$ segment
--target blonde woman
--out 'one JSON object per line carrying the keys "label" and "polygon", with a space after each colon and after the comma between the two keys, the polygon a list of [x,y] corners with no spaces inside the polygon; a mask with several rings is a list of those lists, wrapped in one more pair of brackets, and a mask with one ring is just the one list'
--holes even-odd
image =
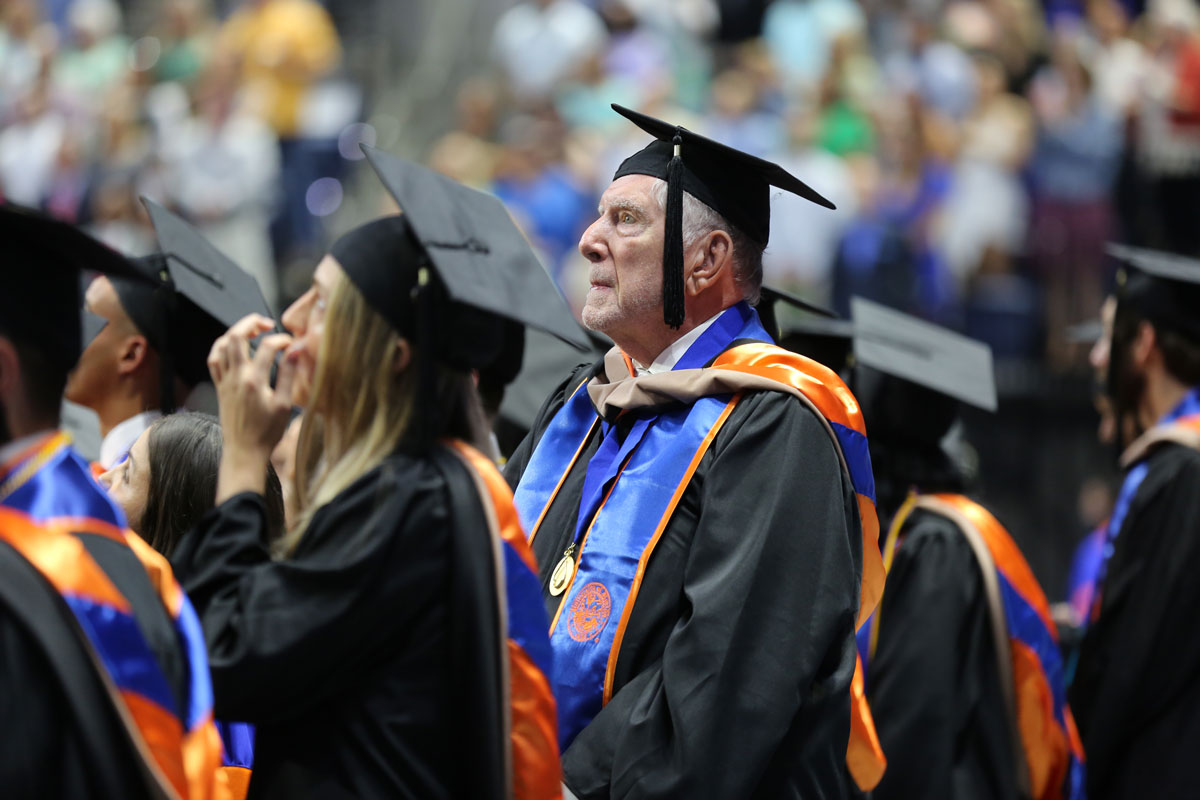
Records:
{"label": "blonde woman", "polygon": [[[248,797],[529,797],[558,797],[560,782],[546,625],[537,577],[502,478],[476,450],[488,437],[471,370],[485,368],[522,333],[519,324],[452,299],[447,288],[463,278],[437,248],[417,236],[415,216],[378,219],[341,238],[315,270],[312,286],[282,317],[290,335],[267,335],[253,354],[250,341],[274,327],[270,319],[248,316],[214,344],[209,363],[219,394],[224,441],[216,508],[179,544],[174,567],[202,617],[210,652],[217,714],[257,724],[256,762]],[[306,407],[296,458],[296,516],[273,559],[264,545],[263,474],[294,403]],[[489,230],[492,254],[515,232]],[[276,387],[269,382],[272,360],[283,352]],[[436,183],[428,191],[471,191]]]}

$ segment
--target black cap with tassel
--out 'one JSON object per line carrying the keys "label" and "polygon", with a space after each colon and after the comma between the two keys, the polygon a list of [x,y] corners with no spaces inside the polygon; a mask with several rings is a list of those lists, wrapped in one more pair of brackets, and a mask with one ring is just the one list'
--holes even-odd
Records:
{"label": "black cap with tassel", "polygon": [[779,166],[694,133],[687,129],[614,104],[613,109],[656,138],[654,142],[625,160],[614,175],[614,179],[633,174],[649,175],[667,182],[667,193],[664,250],[664,323],[673,328],[679,328],[685,319],[682,228],[683,192],[687,192],[722,216],[728,223],[763,247],[768,243],[770,227],[770,187],[775,186],[833,210],[834,204]]}

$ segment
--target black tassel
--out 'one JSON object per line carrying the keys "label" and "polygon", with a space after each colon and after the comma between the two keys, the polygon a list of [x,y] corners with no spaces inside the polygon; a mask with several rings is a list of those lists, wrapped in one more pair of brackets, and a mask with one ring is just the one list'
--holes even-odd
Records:
{"label": "black tassel", "polygon": [[663,303],[665,324],[674,329],[680,328],[684,321],[686,313],[685,307],[683,265],[684,257],[682,235],[683,191],[682,184],[683,163],[681,155],[682,136],[677,132],[673,139],[674,153],[668,165],[666,178],[668,187],[665,211],[665,235],[663,257]]}
{"label": "black tassel", "polygon": [[435,348],[434,333],[433,285],[429,266],[425,265],[419,268],[417,286],[413,289],[417,319],[417,338],[415,350],[418,373],[418,398],[417,407],[419,411],[418,426],[416,441],[419,452],[428,452],[436,442],[439,431],[436,375],[433,353]]}

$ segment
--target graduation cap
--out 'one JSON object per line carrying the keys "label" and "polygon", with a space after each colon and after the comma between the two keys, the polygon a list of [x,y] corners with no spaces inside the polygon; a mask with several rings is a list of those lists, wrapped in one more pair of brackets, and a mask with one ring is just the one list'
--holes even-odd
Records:
{"label": "graduation cap", "polygon": [[672,328],[680,328],[685,316],[683,276],[682,193],[686,191],[724,217],[728,222],[761,246],[767,246],[770,227],[770,187],[775,186],[830,209],[836,208],[833,203],[778,165],[737,150],[683,128],[613,103],[611,108],[657,139],[644,149],[626,159],[617,170],[614,179],[633,174],[648,175],[668,182],[664,248],[664,322]]}
{"label": "graduation cap", "polygon": [[[271,317],[271,311],[256,281],[209,242],[189,223],[152,200],[142,197],[159,241],[159,253],[134,259],[143,273],[153,276],[152,282],[129,280],[120,276],[110,279],[123,309],[134,324],[160,356],[162,368],[162,394],[160,402],[165,412],[174,411],[172,384],[175,375],[191,386],[208,379],[207,357],[213,342],[238,320],[252,312]],[[103,328],[94,321],[85,324],[85,346]]]}
{"label": "graduation cap", "polygon": [[[845,372],[852,364],[853,323],[839,317],[836,313],[775,287],[762,286],[760,301],[756,308],[763,325],[781,347],[810,358],[839,373]],[[781,311],[789,307],[807,315],[800,318],[792,316],[781,322]]]}
{"label": "graduation cap", "polygon": [[[365,156],[403,213],[402,222],[417,247],[420,260],[431,267],[450,300],[553,335],[583,351],[589,344],[566,302],[501,201],[420,166],[363,144]],[[398,264],[373,261],[361,269],[346,270],[365,295],[388,319],[401,328],[413,283]],[[477,348],[486,343],[471,342]]]}
{"label": "graduation cap", "polygon": [[30,209],[5,203],[0,205],[0,236],[6,244],[4,287],[0,295],[0,331],[12,339],[35,346],[58,368],[68,372],[77,361],[82,348],[81,274],[91,271],[146,282],[153,280],[138,265],[71,225]]}
{"label": "graduation cap", "polygon": [[997,396],[991,349],[986,344],[860,297],[853,297],[851,303],[854,332],[854,354],[857,363],[991,412],[997,410]]}
{"label": "graduation cap", "polygon": [[1165,252],[1113,244],[1107,247],[1108,253],[1126,267],[1118,271],[1116,292],[1118,309],[1135,309],[1156,325],[1179,332],[1194,340],[1200,340],[1200,261]]}

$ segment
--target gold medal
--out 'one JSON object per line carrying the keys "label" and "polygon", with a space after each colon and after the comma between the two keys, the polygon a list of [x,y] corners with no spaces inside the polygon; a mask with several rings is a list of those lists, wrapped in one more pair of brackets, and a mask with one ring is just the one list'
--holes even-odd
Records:
{"label": "gold medal", "polygon": [[575,569],[575,562],[573,558],[574,543],[572,543],[554,569],[549,584],[549,588],[551,595],[556,597],[562,594],[573,576]]}

